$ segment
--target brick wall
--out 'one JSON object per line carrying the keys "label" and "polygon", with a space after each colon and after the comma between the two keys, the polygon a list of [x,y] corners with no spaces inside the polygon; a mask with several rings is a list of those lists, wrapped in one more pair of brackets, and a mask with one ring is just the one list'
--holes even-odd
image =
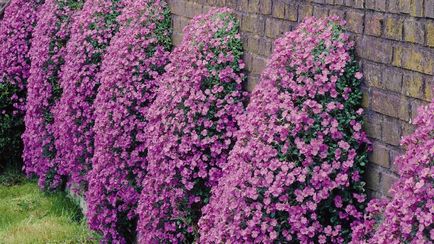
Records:
{"label": "brick wall", "polygon": [[241,21],[241,28],[245,50],[245,60],[249,72],[248,91],[253,89],[273,49],[273,39],[294,28],[306,16],[317,16],[338,15],[348,20],[347,28],[356,42],[357,53],[365,76],[363,105],[366,109],[366,129],[373,143],[373,151],[369,157],[370,161],[366,178],[368,188],[373,195],[385,195],[396,177],[395,170],[392,164],[394,159],[401,151],[399,144],[401,137],[412,132],[414,128],[409,123],[416,114],[416,108],[432,98],[430,87],[434,86],[434,0],[239,0],[168,0],[172,10],[174,30],[173,39],[176,45],[181,41],[183,28],[193,16],[205,12],[212,6],[225,6],[235,9]]}

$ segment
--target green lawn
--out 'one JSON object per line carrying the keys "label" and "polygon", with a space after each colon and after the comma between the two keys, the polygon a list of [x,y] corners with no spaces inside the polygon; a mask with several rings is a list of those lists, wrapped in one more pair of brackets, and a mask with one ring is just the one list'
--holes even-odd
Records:
{"label": "green lawn", "polygon": [[41,192],[38,188],[35,182],[27,180],[19,180],[10,184],[5,184],[0,176],[0,243],[20,243],[18,244],[35,243],[98,243],[98,237],[87,228],[80,210],[74,202],[64,193],[55,193],[49,194]]}

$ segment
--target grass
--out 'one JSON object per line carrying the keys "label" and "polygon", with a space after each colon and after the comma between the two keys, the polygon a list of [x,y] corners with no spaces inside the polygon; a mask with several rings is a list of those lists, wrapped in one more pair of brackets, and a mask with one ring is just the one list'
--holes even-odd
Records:
{"label": "grass", "polygon": [[98,237],[88,229],[79,208],[75,202],[64,193],[42,193],[37,186],[36,182],[28,180],[18,174],[9,172],[6,172],[0,176],[0,243],[15,243],[19,244],[36,243],[98,243]]}

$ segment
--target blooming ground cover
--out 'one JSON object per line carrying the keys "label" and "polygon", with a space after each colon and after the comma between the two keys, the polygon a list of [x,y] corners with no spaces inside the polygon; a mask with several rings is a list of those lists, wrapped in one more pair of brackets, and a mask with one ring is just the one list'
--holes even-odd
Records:
{"label": "blooming ground cover", "polygon": [[395,164],[400,178],[392,187],[390,191],[391,195],[391,199],[375,199],[370,202],[367,209],[364,220],[354,228],[353,243],[433,243],[434,241],[434,100],[427,106],[419,108],[417,117],[413,123],[417,128],[414,133],[404,138],[401,143],[406,149],[406,153],[396,159]]}
{"label": "blooming ground cover", "polygon": [[93,104],[95,100],[100,82],[99,74],[104,55],[113,37],[119,30],[119,24],[117,19],[125,5],[126,1],[114,0],[107,1],[99,0],[87,0],[71,28],[71,37],[68,43],[65,58],[65,63],[62,69],[60,86],[64,93],[53,109],[54,121],[53,128],[56,152],[55,161],[58,167],[50,169],[50,182],[45,182],[52,188],[57,188],[62,182],[62,176],[66,176],[70,186],[74,187],[76,191],[83,192],[87,189],[87,173],[92,167],[91,162],[94,151],[94,133],[93,128],[95,121],[94,109]]}
{"label": "blooming ground cover", "polygon": [[29,56],[30,42],[37,19],[37,12],[44,1],[36,0],[12,0],[5,11],[3,19],[0,23],[0,170],[5,166],[6,162],[19,161],[22,148],[21,135],[24,129],[23,118],[25,111],[26,86],[30,73],[30,58]]}
{"label": "blooming ground cover", "polygon": [[87,216],[91,228],[103,234],[104,241],[111,242],[130,242],[134,240],[137,220],[136,208],[141,188],[141,183],[146,173],[146,148],[139,137],[146,129],[147,121],[144,116],[155,99],[157,89],[160,81],[159,77],[168,61],[168,56],[171,46],[171,22],[169,9],[164,2],[152,0],[137,1],[129,0],[122,14],[118,19],[121,24],[120,31],[113,39],[103,62],[100,75],[101,84],[95,102],[95,151],[92,162],[93,169],[89,173],[89,190],[86,195],[88,206]]}
{"label": "blooming ground cover", "polygon": [[[245,81],[242,44],[237,16],[229,9],[214,9],[191,20],[185,29],[182,43],[171,52],[171,20],[168,5],[163,0],[36,0],[32,1],[12,0],[0,25],[0,170],[6,160],[15,160],[21,152],[20,136],[25,126],[23,158],[27,175],[38,177],[40,189],[49,192],[68,188],[86,200],[86,215],[89,227],[100,234],[102,243],[196,242],[201,243],[265,243],[282,242],[315,243],[432,243],[434,238],[433,219],[433,164],[434,102],[420,110],[415,122],[417,132],[401,141],[407,151],[395,161],[400,178],[391,189],[391,199],[373,200],[367,205],[363,179],[369,145],[363,129],[360,83],[362,76],[354,56],[354,44],[344,30],[345,22],[336,17],[308,18],[295,29],[276,41],[274,51],[246,109],[248,95],[242,90]],[[4,201],[0,201],[0,242],[70,241],[74,242],[95,241],[93,235],[84,230],[82,223],[73,223],[78,209],[71,211],[48,204],[40,197],[30,196],[27,185],[24,190],[9,183],[22,181],[13,174],[1,174],[0,179],[0,195],[5,195]],[[26,213],[36,215],[41,221],[26,220]],[[70,205],[69,201],[55,200],[54,205]],[[21,238],[23,229],[34,235]],[[5,181],[10,190],[1,188]],[[22,200],[17,194],[26,195]]]}
{"label": "blooming ground cover", "polygon": [[70,33],[73,15],[82,8],[84,1],[60,0],[47,0],[40,11],[37,24],[33,32],[32,48],[30,49],[31,65],[27,88],[27,100],[25,120],[25,132],[23,136],[24,147],[23,156],[27,174],[34,174],[38,176],[40,187],[46,189],[54,188],[58,183],[51,184],[61,179],[54,179],[58,170],[58,164],[56,160],[56,151],[53,130],[53,125],[54,119],[52,110],[62,94],[62,90],[60,86],[60,81],[61,69],[65,62],[64,58],[66,54],[66,45],[70,38]]}
{"label": "blooming ground cover", "polygon": [[146,166],[148,173],[143,182],[143,188],[138,211],[140,217],[138,226],[140,242],[144,243],[159,242],[193,242],[198,236],[197,222],[201,215],[201,209],[208,201],[211,188],[216,185],[221,175],[221,170],[227,162],[227,157],[235,142],[234,133],[238,130],[237,116],[243,112],[243,99],[242,84],[244,77],[242,70],[244,66],[242,59],[242,46],[239,33],[239,24],[229,9],[215,9],[206,14],[195,17],[185,29],[183,41],[171,54],[170,63],[166,68],[166,72],[162,77],[156,100],[147,112],[149,126],[139,134],[147,143],[148,150]]}
{"label": "blooming ground cover", "polygon": [[365,201],[364,184],[361,178],[367,161],[366,136],[362,129],[361,92],[359,88],[361,76],[353,55],[353,42],[349,41],[349,36],[342,31],[341,22],[337,18],[323,19],[308,18],[294,30],[276,41],[273,54],[253,94],[246,114],[239,119],[240,129],[237,133],[237,142],[224,169],[225,175],[214,190],[210,203],[204,208],[204,214],[199,223],[201,237],[200,241],[206,243],[234,242],[265,243],[294,241],[304,243],[345,243],[350,239],[351,226],[354,221],[361,219]]}

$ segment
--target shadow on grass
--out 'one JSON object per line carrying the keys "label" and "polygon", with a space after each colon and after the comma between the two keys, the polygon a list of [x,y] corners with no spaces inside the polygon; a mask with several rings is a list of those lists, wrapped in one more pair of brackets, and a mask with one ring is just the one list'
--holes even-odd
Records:
{"label": "shadow on grass", "polygon": [[94,243],[98,243],[99,237],[89,230],[86,224],[80,209],[74,201],[63,192],[51,193],[44,193],[40,191],[35,181],[26,179],[19,171],[11,170],[7,170],[0,175],[0,243]]}

